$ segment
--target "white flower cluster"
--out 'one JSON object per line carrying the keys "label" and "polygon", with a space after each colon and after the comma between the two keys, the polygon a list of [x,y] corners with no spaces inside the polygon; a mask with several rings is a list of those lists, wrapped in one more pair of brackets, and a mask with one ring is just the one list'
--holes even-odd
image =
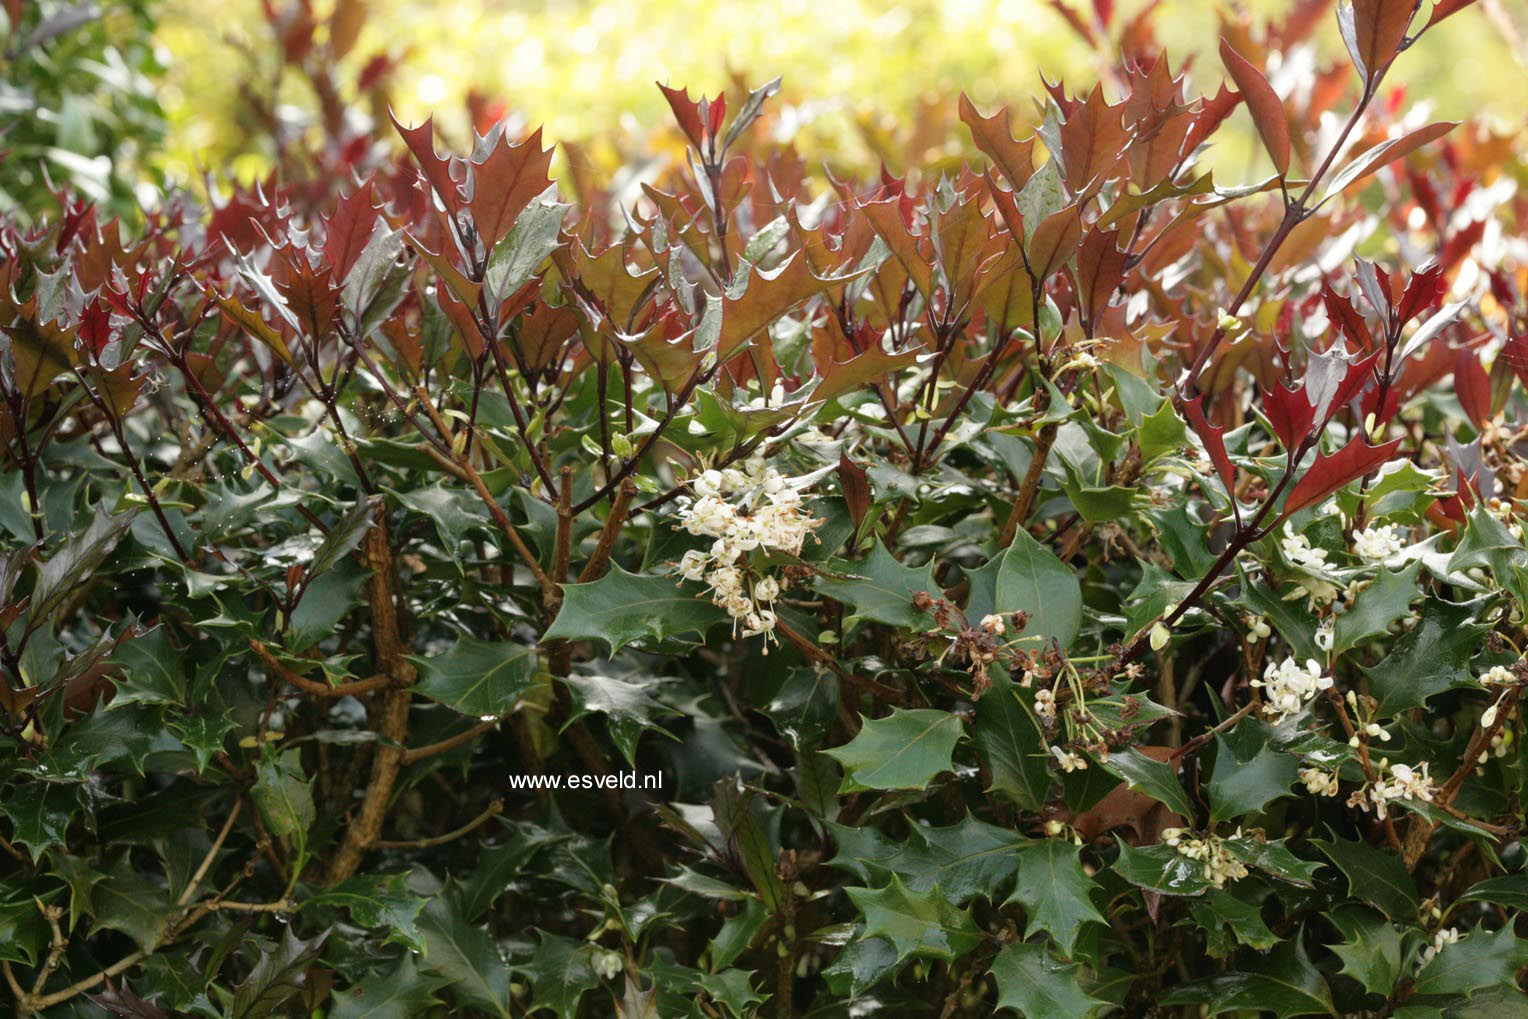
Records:
{"label": "white flower cluster", "polygon": [[1481,684],[1488,686],[1506,686],[1515,685],[1519,682],[1516,674],[1509,668],[1498,664],[1479,677]]}
{"label": "white flower cluster", "polygon": [[1163,829],[1162,834],[1165,842],[1176,849],[1178,853],[1202,864],[1205,878],[1218,888],[1223,888],[1227,882],[1245,877],[1248,873],[1248,868],[1226,848],[1224,841],[1217,836],[1207,833],[1202,837],[1193,837],[1186,829],[1176,828]]}
{"label": "white flower cluster", "polygon": [[1310,794],[1318,796],[1334,796],[1338,794],[1339,788],[1339,781],[1337,773],[1327,771],[1318,767],[1300,768],[1298,776]]}
{"label": "white flower cluster", "polygon": [[1405,545],[1397,532],[1397,525],[1387,524],[1370,527],[1353,533],[1353,546],[1355,554],[1361,559],[1370,563],[1381,563],[1402,550]]}
{"label": "white flower cluster", "polygon": [[1416,968],[1419,970],[1427,965],[1433,959],[1444,944],[1457,943],[1462,936],[1457,928],[1450,927],[1438,930],[1433,936],[1429,944],[1420,951],[1416,963]]}
{"label": "white flower cluster", "polygon": [[1048,722],[1054,721],[1056,717],[1056,708],[1053,690],[1043,687],[1035,691],[1035,710],[1041,719]]}
{"label": "white flower cluster", "polygon": [[1319,693],[1333,687],[1333,678],[1323,675],[1320,665],[1314,660],[1307,660],[1303,666],[1290,657],[1277,664],[1269,664],[1261,680],[1254,680],[1251,685],[1264,690],[1266,700],[1262,714],[1280,721],[1299,713],[1307,703]]}
{"label": "white flower cluster", "polygon": [[1388,770],[1388,778],[1380,777],[1371,785],[1356,791],[1349,797],[1348,804],[1367,812],[1372,809],[1378,819],[1383,820],[1389,816],[1390,804],[1396,801],[1432,801],[1436,789],[1425,762],[1415,768],[1402,764],[1391,765],[1382,758],[1378,767],[1382,774]]}
{"label": "white flower cluster", "polygon": [[683,528],[691,534],[715,539],[708,551],[687,550],[676,571],[687,580],[704,581],[711,589],[713,603],[726,610],[744,637],[772,632],[778,620],[772,606],[782,590],[774,576],[756,576],[741,558],[757,548],[798,556],[808,535],[822,522],[805,510],[801,490],[816,478],[788,478],[755,457],[742,469],[706,470],[691,483],[696,500],[680,512]]}
{"label": "white flower cluster", "polygon": [[1303,568],[1317,570],[1326,568],[1328,552],[1324,548],[1313,547],[1306,535],[1294,533],[1288,524],[1285,525],[1285,535],[1281,540],[1281,546],[1285,556],[1292,564]]}

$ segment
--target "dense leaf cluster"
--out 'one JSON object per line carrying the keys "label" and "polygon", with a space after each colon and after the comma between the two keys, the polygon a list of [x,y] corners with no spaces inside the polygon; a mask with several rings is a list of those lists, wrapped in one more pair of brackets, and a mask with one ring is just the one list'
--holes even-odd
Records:
{"label": "dense leaf cluster", "polygon": [[[1350,60],[1322,62],[1316,3],[1275,24],[1225,23],[1225,88],[1194,97],[1157,48],[1150,13],[1078,26],[1124,55],[1095,89],[1047,86],[1032,110],[955,105],[979,162],[859,181],[812,169],[772,138],[776,84],[699,99],[665,87],[686,156],[608,180],[551,181],[552,151],[500,124],[449,156],[428,122],[299,156],[288,179],[200,203],[173,195],[131,234],[70,192],[45,219],[0,222],[0,990],[20,1015],[830,1017],[1328,1015],[1428,1017],[1522,1012],[1524,658],[1528,264],[1518,139],[1426,119],[1383,85],[1389,67],[1463,4],[1359,0],[1335,12]],[[1249,116],[1270,176],[1232,187],[1201,167],[1206,147]]]}

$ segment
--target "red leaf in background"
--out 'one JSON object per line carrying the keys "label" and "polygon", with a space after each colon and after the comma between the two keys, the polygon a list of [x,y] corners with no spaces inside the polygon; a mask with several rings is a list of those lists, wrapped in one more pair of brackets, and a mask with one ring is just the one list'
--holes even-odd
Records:
{"label": "red leaf in background", "polygon": [[1426,27],[1430,27],[1458,12],[1473,5],[1477,0],[1438,0],[1432,11]]}
{"label": "red leaf in background", "polygon": [[1491,419],[1492,399],[1490,379],[1473,350],[1460,349],[1456,357],[1453,375],[1456,395],[1473,425],[1479,430]]}
{"label": "red leaf in background", "polygon": [[1203,443],[1226,489],[1228,496],[1234,501],[1235,468],[1229,458],[1223,442],[1225,427],[1212,425],[1205,418],[1202,407],[1204,398],[1202,394],[1184,404],[1184,408],[1192,427]]}
{"label": "red leaf in background", "polygon": [[462,206],[462,197],[458,181],[451,172],[450,159],[439,157],[434,148],[433,115],[416,128],[405,128],[390,111],[393,124],[403,138],[425,178],[450,214],[454,215]]}
{"label": "red leaf in background", "polygon": [[1416,317],[1441,299],[1448,289],[1442,265],[1435,260],[1431,260],[1410,276],[1397,310],[1397,323],[1402,324]]}
{"label": "red leaf in background", "polygon": [[1016,192],[1022,189],[1034,172],[1033,155],[1035,140],[1033,135],[1020,142],[1013,138],[1009,108],[1004,106],[990,118],[983,118],[967,95],[962,91],[959,102],[959,115],[970,131],[974,144],[990,161],[1011,189]]}
{"label": "red leaf in background", "polygon": [[1528,335],[1522,334],[1515,334],[1508,337],[1499,356],[1505,359],[1511,369],[1524,386],[1528,388]]}
{"label": "red leaf in background", "polygon": [[99,356],[110,340],[110,308],[102,301],[98,299],[88,303],[83,309],[80,322],[77,329],[77,334],[93,354]]}
{"label": "red leaf in background", "polygon": [[1340,30],[1354,63],[1367,82],[1372,82],[1398,52],[1417,5],[1410,0],[1354,0],[1348,5],[1339,3],[1338,14]]}
{"label": "red leaf in background", "polygon": [[1191,153],[1217,130],[1227,117],[1236,109],[1242,98],[1240,94],[1222,86],[1214,97],[1209,97],[1204,99],[1191,128],[1183,144],[1182,154],[1186,155]]}
{"label": "red leaf in background", "polygon": [[1350,440],[1347,445],[1335,453],[1319,453],[1310,469],[1299,480],[1290,494],[1282,514],[1287,517],[1301,509],[1320,502],[1350,482],[1371,472],[1389,461],[1404,440],[1398,438],[1378,446],[1371,446],[1361,437]]}
{"label": "red leaf in background", "polygon": [[1081,214],[1077,205],[1070,205],[1047,217],[1036,226],[1024,245],[1031,274],[1042,283],[1069,261],[1078,248],[1081,238]]}
{"label": "red leaf in background", "polygon": [[701,114],[699,102],[689,98],[687,89],[673,89],[658,83],[682,131],[697,150],[703,147],[706,132]]}
{"label": "red leaf in background", "polygon": [[725,93],[716,95],[714,100],[707,101],[703,99],[701,105],[707,116],[708,136],[713,138],[718,136],[725,120],[726,106]]}
{"label": "red leaf in background", "polygon": [[1067,186],[1073,195],[1079,195],[1098,187],[1112,177],[1130,139],[1123,120],[1123,102],[1113,105],[1109,104],[1100,86],[1095,86],[1084,101],[1075,104],[1060,127],[1062,158]]}
{"label": "red leaf in background", "polygon": [[1303,390],[1292,390],[1282,384],[1276,384],[1264,394],[1264,410],[1275,433],[1286,450],[1294,450],[1308,434],[1313,423],[1314,411]]}
{"label": "red leaf in background", "polygon": [[472,197],[469,205],[474,224],[486,250],[491,252],[498,241],[509,233],[519,215],[531,201],[552,186],[548,175],[554,150],[541,148],[541,132],[539,128],[517,144],[496,143],[486,158],[472,166]]}
{"label": "red leaf in background", "polygon": [[1333,327],[1339,330],[1342,335],[1356,344],[1360,349],[1369,350],[1375,346],[1375,342],[1367,323],[1348,297],[1339,294],[1328,285],[1323,283],[1321,296]]}
{"label": "red leaf in background", "polygon": [[867,472],[849,460],[846,453],[841,453],[837,472],[840,485],[850,517],[856,528],[862,525],[870,504],[870,489]]}
{"label": "red leaf in background", "polygon": [[1220,48],[1222,60],[1241,94],[1246,101],[1259,134],[1280,176],[1288,173],[1291,155],[1291,144],[1288,118],[1282,101],[1261,72],[1234,49],[1228,41],[1223,39]]}
{"label": "red leaf in background", "polygon": [[344,281],[369,241],[379,218],[379,210],[374,204],[374,183],[369,177],[358,190],[339,199],[332,215],[328,217],[324,249],[324,254],[337,280]]}
{"label": "red leaf in background", "polygon": [[1458,121],[1445,121],[1430,124],[1399,137],[1386,140],[1365,151],[1346,165],[1333,179],[1325,192],[1329,195],[1334,194],[1418,149],[1446,135],[1458,125]]}
{"label": "red leaf in background", "polygon": [[1096,323],[1100,313],[1108,307],[1112,296],[1123,279],[1128,255],[1117,247],[1118,230],[1102,231],[1094,228],[1082,242],[1077,261],[1078,295],[1090,322]]}

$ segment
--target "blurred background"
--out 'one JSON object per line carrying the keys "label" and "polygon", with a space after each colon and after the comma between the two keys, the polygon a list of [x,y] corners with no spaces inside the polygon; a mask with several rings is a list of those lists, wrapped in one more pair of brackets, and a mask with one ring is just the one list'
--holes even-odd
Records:
{"label": "blurred background", "polygon": [[[250,182],[289,162],[287,149],[367,136],[389,107],[410,124],[430,114],[458,152],[470,145],[469,129],[506,116],[521,130],[544,124],[547,141],[565,143],[593,169],[629,162],[633,151],[674,142],[656,80],[708,93],[783,76],[783,108],[777,131],[810,161],[829,153],[843,171],[874,170],[880,161],[964,156],[967,139],[954,116],[954,96],[963,88],[985,108],[1039,94],[1041,74],[1077,90],[1097,76],[1083,34],[1126,25],[1142,0],[830,0],[723,0],[223,0],[215,5],[201,0],[0,0],[9,21],[0,104],[9,164],[0,182],[0,202],[30,208],[47,181],[36,167],[131,216],[164,186],[212,177]],[[1434,118],[1491,115],[1512,131],[1523,125],[1528,0],[1484,0],[1476,10],[1444,22],[1422,50],[1405,56],[1386,84],[1401,88],[1392,101],[1426,95]],[[1310,40],[1316,51],[1341,47],[1329,0],[1256,0],[1231,6],[1204,0],[1160,0],[1156,31],[1198,88],[1215,88],[1222,74],[1212,48],[1228,22],[1256,37],[1259,19],[1303,7],[1317,24]],[[1296,90],[1309,67],[1285,66],[1270,75],[1280,91]]]}

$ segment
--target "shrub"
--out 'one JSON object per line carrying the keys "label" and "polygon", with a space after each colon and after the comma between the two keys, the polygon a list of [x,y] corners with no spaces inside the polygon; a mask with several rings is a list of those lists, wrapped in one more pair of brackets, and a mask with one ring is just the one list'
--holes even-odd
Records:
{"label": "shrub", "polygon": [[[577,208],[561,202],[542,140],[491,130],[460,157],[438,153],[431,124],[397,128],[403,146],[330,147],[309,180],[234,192],[207,210],[176,194],[130,237],[76,198],[42,226],[4,225],[0,607],[3,723],[0,964],[20,1014],[634,1017],[1327,1014],[1422,1017],[1520,1009],[1523,758],[1518,749],[1528,557],[1520,525],[1528,319],[1516,139],[1424,118],[1383,85],[1391,64],[1458,8],[1361,0],[1337,13],[1351,61],[1313,69],[1282,98],[1260,68],[1312,59],[1316,4],[1258,32],[1231,23],[1221,54],[1230,85],[1192,98],[1156,47],[1149,17],[1097,24],[1124,53],[1102,89],[1047,87],[1021,140],[1026,111],[955,106],[982,160],[901,179],[818,179],[772,139],[771,86],[700,99],[665,88],[689,158],[603,184],[580,175]],[[1272,173],[1249,185],[1216,183],[1198,159],[1246,110]]]}

